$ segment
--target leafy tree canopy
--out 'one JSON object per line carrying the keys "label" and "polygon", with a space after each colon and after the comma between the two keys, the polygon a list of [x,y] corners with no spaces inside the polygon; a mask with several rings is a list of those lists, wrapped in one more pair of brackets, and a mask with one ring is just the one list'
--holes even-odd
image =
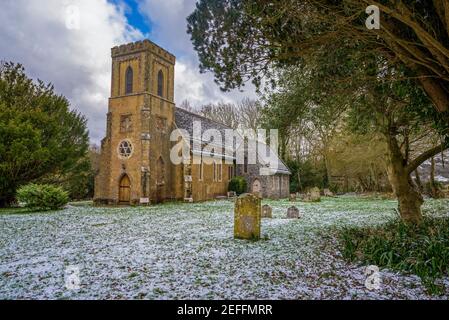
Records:
{"label": "leafy tree canopy", "polygon": [[52,84],[45,84],[39,80],[35,82],[26,76],[24,68],[20,64],[8,63],[1,63],[0,68],[0,206],[9,205],[14,202],[16,189],[20,186],[36,180],[46,175],[67,172],[71,170],[86,153],[88,146],[88,134],[85,117],[69,108],[69,103],[66,98],[55,93]]}
{"label": "leafy tree canopy", "polygon": [[[264,78],[272,79],[272,71],[274,66],[296,64],[334,46],[364,45],[360,54],[375,54],[384,56],[392,63],[405,65],[427,94],[438,111],[447,111],[449,106],[449,2],[445,0],[424,1],[420,0],[290,0],[279,1],[259,0],[202,0],[197,3],[196,9],[188,18],[188,30],[200,59],[202,71],[214,71],[216,81],[225,90],[241,87],[248,80],[259,86]],[[381,12],[381,30],[368,30],[365,25],[367,15],[365,11],[369,5],[377,5]]]}

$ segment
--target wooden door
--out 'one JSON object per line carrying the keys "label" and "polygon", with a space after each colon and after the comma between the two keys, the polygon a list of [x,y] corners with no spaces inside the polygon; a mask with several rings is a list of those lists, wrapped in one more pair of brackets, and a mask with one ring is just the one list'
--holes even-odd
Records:
{"label": "wooden door", "polygon": [[120,182],[119,191],[119,202],[122,203],[130,203],[130,180],[128,176],[126,175],[124,175],[121,180]]}

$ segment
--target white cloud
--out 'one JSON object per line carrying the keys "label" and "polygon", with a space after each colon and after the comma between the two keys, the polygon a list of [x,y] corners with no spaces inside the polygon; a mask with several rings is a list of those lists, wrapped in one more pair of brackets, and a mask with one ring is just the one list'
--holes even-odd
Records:
{"label": "white cloud", "polygon": [[224,102],[230,103],[237,102],[243,98],[237,96],[241,93],[234,93],[226,94],[220,91],[218,87],[214,83],[211,75],[203,75],[198,72],[196,68],[189,63],[189,61],[183,60],[177,62],[175,73],[175,100],[178,105],[185,100],[187,100],[194,106],[199,106],[213,102],[223,101]]}
{"label": "white cloud", "polygon": [[[98,143],[104,135],[105,129],[105,115],[107,111],[108,98],[110,94],[110,74],[111,70],[110,50],[113,46],[135,40],[142,37],[140,33],[128,25],[123,12],[120,8],[104,0],[70,0],[65,1],[55,0],[8,0],[2,2],[2,9],[0,13],[0,20],[2,24],[0,31],[0,59],[22,63],[31,76],[54,84],[57,92],[63,94],[70,100],[72,107],[77,109],[87,116],[89,123],[89,128],[92,141]],[[80,30],[68,29],[67,24],[68,14],[67,7],[73,5],[79,8]],[[69,27],[74,25],[69,23]]]}
{"label": "white cloud", "polygon": [[[110,91],[110,80],[111,68],[110,49],[117,45],[141,39],[145,36],[129,25],[125,15],[126,5],[122,2],[115,4],[102,0],[3,0],[0,15],[2,26],[0,30],[0,60],[19,62],[24,65],[28,74],[54,84],[57,92],[62,94],[70,100],[72,107],[77,109],[88,118],[91,141],[98,144],[105,134],[105,119]],[[254,89],[243,93],[237,91],[230,93],[223,93],[213,81],[213,74],[200,74],[198,68],[198,60],[186,31],[186,17],[194,10],[195,0],[145,0],[140,3],[141,13],[153,22],[150,39],[177,55],[175,86],[175,97],[178,104],[187,99],[197,106],[211,102],[224,101],[228,102],[237,101],[246,96],[254,97]],[[67,27],[67,6],[78,6],[80,15],[80,30],[74,30]]]}
{"label": "white cloud", "polygon": [[203,74],[199,72],[199,64],[197,55],[190,40],[190,36],[186,33],[187,27],[187,23],[186,18],[194,11],[196,0],[143,0],[140,5],[140,12],[144,15],[152,22],[152,30],[150,38],[177,56],[177,60],[175,84],[175,95],[176,103],[179,104],[186,99],[196,106],[213,102],[223,101],[228,102],[237,102],[246,97],[254,98],[256,96],[254,87],[248,84],[244,93],[237,90],[227,93],[222,92],[216,84],[211,73]]}

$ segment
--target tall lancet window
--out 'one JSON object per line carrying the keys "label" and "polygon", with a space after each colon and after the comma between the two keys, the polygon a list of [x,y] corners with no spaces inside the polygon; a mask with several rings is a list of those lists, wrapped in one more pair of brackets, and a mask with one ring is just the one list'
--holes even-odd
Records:
{"label": "tall lancet window", "polygon": [[164,85],[164,76],[162,70],[160,70],[158,74],[158,79],[157,84],[158,82],[157,91],[157,95],[161,97],[163,97]]}
{"label": "tall lancet window", "polygon": [[133,71],[131,67],[128,67],[126,71],[125,80],[125,94],[131,94],[133,91]]}

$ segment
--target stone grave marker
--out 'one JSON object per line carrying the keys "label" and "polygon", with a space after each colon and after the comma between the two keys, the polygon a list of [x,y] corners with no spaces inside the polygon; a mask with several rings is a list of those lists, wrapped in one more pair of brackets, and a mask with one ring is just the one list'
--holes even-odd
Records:
{"label": "stone grave marker", "polygon": [[300,218],[300,214],[299,209],[295,206],[293,206],[289,208],[287,212],[287,218],[290,219],[298,219]]}
{"label": "stone grave marker", "polygon": [[236,200],[234,212],[234,238],[239,239],[256,240],[260,240],[261,228],[261,200],[258,196],[251,194],[243,194]]}
{"label": "stone grave marker", "polygon": [[272,210],[271,206],[270,206],[266,204],[267,205],[262,206],[262,218],[272,218]]}
{"label": "stone grave marker", "polygon": [[303,197],[303,201],[306,202],[320,202],[321,200],[320,188],[315,187],[311,189],[307,192],[307,194]]}

